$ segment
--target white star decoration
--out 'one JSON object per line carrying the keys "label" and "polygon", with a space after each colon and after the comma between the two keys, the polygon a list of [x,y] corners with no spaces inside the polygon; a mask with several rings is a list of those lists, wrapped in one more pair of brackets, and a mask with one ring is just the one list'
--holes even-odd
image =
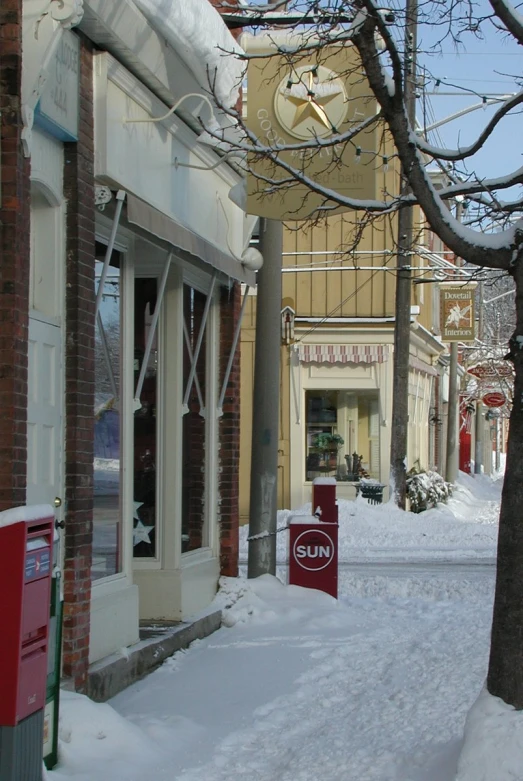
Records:
{"label": "white star decoration", "polygon": [[142,542],[150,544],[151,543],[150,536],[151,531],[154,529],[154,526],[146,526],[139,520],[136,526],[133,531],[133,545],[135,546]]}
{"label": "white star decoration", "polygon": [[138,514],[138,510],[142,505],[143,507],[143,503],[135,502],[133,502],[133,519],[139,521],[141,520]]}

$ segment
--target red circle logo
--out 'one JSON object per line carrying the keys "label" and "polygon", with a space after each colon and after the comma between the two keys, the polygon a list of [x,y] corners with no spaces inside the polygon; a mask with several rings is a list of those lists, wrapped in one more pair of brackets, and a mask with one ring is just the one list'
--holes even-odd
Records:
{"label": "red circle logo", "polygon": [[485,406],[494,408],[495,407],[500,407],[504,405],[506,401],[505,395],[501,392],[491,392],[484,395],[482,400]]}
{"label": "red circle logo", "polygon": [[310,529],[299,534],[294,543],[293,550],[293,555],[296,562],[299,566],[308,571],[320,571],[328,567],[334,557],[335,550],[333,541],[328,533],[322,530],[316,529],[312,530]]}

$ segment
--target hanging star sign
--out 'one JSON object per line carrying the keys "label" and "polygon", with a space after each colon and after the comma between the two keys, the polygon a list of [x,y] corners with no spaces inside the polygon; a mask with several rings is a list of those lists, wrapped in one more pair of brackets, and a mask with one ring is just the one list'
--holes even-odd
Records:
{"label": "hanging star sign", "polygon": [[142,521],[139,521],[133,531],[133,546],[135,546],[142,542],[150,544],[151,542],[150,535],[155,526],[147,526],[142,523]]}
{"label": "hanging star sign", "polygon": [[286,96],[287,101],[291,103],[297,107],[295,113],[293,121],[291,125],[291,129],[295,127],[308,119],[315,120],[329,130],[335,130],[332,123],[329,118],[324,106],[327,105],[340,94],[341,90],[332,91],[326,92],[322,95],[314,91],[315,85],[314,73],[311,70],[307,75],[307,84],[300,83],[298,90],[295,90],[293,95],[292,89]]}

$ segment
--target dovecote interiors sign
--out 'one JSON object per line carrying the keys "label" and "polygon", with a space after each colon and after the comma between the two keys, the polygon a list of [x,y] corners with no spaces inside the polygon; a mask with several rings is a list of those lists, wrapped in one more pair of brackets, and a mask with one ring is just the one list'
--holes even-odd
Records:
{"label": "dovecote interiors sign", "polygon": [[376,149],[378,144],[376,123],[358,133],[352,140],[331,146],[321,145],[322,141],[342,134],[377,114],[377,103],[372,97],[353,47],[333,45],[322,49],[322,62],[309,52],[300,52],[288,55],[279,54],[274,46],[247,41],[243,42],[248,52],[258,55],[249,61],[246,122],[249,129],[264,146],[293,145],[294,149],[269,155],[248,155],[247,212],[268,218],[283,220],[303,220],[328,204],[330,213],[347,211],[348,207],[334,207],[323,194],[313,192],[307,183],[294,179],[284,166],[290,166],[306,179],[343,196],[358,199],[372,199],[376,197]]}
{"label": "dovecote interiors sign", "polygon": [[441,321],[442,341],[457,341],[464,342],[475,341],[475,325],[474,298],[475,286],[441,287]]}

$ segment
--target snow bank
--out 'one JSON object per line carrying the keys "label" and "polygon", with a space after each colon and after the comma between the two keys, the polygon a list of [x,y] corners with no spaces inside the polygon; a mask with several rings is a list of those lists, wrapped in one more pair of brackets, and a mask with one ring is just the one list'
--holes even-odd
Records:
{"label": "snow bank", "polygon": [[[436,559],[494,558],[496,554],[498,523],[498,506],[501,494],[502,480],[494,482],[485,476],[471,477],[462,473],[449,503],[417,514],[400,510],[391,502],[380,505],[372,505],[360,496],[354,501],[338,500],[339,516],[339,562],[344,563],[356,560],[373,560],[377,558],[397,558],[403,560],[411,558]],[[310,515],[312,507],[310,503],[295,511],[283,510],[278,513],[278,528],[285,526],[293,515]],[[277,534],[277,561],[284,564],[288,558],[288,531]],[[240,528],[240,560],[246,562],[248,526]]]}
{"label": "snow bank", "polygon": [[294,620],[305,615],[318,608],[337,608],[338,604],[334,598],[322,592],[295,586],[284,586],[279,579],[271,575],[264,575],[258,578],[249,580],[224,577],[220,578],[220,589],[213,603],[215,607],[222,610],[222,621],[224,626],[231,627],[239,623],[251,622],[258,625],[281,621],[286,622],[290,617]]}
{"label": "snow bank", "polygon": [[226,108],[233,108],[237,102],[244,72],[245,64],[236,56],[243,53],[223,22],[220,15],[207,0],[134,0],[135,4],[146,17],[154,29],[172,45],[175,50],[191,69],[202,87],[213,91],[218,101]]}
{"label": "snow bank", "polygon": [[60,767],[47,775],[54,780],[74,778],[83,781],[91,781],[95,778],[111,778],[117,781],[135,778],[136,767],[156,767],[162,755],[161,747],[146,735],[140,728],[121,716],[108,704],[95,703],[85,696],[61,690],[60,701],[59,752],[60,758]]}
{"label": "snow bank", "polygon": [[484,688],[467,716],[465,727],[464,743],[459,761],[456,781],[520,781],[523,777],[523,712],[516,710],[499,699],[491,695]]}

